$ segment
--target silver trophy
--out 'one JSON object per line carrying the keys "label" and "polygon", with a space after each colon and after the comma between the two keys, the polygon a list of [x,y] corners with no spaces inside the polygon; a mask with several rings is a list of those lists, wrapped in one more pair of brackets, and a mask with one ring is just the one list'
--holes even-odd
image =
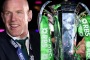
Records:
{"label": "silver trophy", "polygon": [[62,3],[61,10],[59,13],[61,12],[62,28],[62,41],[63,55],[63,60],[76,60],[74,57],[74,44],[76,44],[76,38],[77,34],[76,36],[77,28],[77,24],[76,15],[74,11],[75,11],[76,5],[76,4],[66,1]]}
{"label": "silver trophy", "polygon": [[[49,1],[48,5],[46,4],[44,4],[40,11],[38,18],[39,22],[38,26],[39,26],[43,12],[44,12],[44,14],[48,17],[49,17],[48,19],[49,23],[49,25],[52,25],[54,30],[53,29],[54,34],[54,38],[55,38],[54,42],[52,42],[54,45],[53,49],[53,53],[55,60],[77,60],[77,57],[74,56],[74,46],[76,43],[77,37],[76,39],[77,35],[76,32],[77,34],[77,28],[78,22],[76,18],[75,7],[76,9],[76,4],[68,1],[66,1],[68,0],[64,1],[58,4],[51,4],[49,3],[53,3]],[[51,18],[49,16],[53,16],[51,17],[52,20],[49,19]],[[51,31],[52,33],[52,30]]]}

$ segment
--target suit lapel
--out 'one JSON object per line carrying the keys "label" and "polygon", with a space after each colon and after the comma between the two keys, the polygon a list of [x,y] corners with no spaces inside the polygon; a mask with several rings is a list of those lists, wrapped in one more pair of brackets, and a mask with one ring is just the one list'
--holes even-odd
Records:
{"label": "suit lapel", "polygon": [[34,32],[30,32],[30,43],[32,48],[32,52],[34,56],[34,60],[40,60],[40,42],[39,33]]}
{"label": "suit lapel", "polygon": [[2,38],[1,41],[2,39],[2,44],[1,45],[6,57],[7,57],[7,60],[19,60],[18,55],[17,57],[16,49],[11,45],[10,41],[11,39],[6,32],[3,32],[2,34]]}

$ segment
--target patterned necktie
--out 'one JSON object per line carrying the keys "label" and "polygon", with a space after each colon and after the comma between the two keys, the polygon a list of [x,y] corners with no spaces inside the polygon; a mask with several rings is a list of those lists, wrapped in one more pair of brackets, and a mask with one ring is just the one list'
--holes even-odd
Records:
{"label": "patterned necktie", "polygon": [[25,39],[21,40],[15,40],[21,45],[21,49],[23,54],[26,59],[27,60],[29,60],[29,58],[26,47],[25,43],[28,38],[27,36]]}

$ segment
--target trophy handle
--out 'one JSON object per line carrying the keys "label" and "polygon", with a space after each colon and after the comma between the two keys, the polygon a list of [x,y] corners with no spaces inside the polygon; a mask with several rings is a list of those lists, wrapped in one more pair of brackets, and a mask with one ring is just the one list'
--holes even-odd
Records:
{"label": "trophy handle", "polygon": [[40,14],[39,12],[37,21],[38,25],[38,29],[40,29],[40,24],[43,12],[45,8],[48,4],[52,2],[53,1],[48,1],[44,3],[40,10]]}

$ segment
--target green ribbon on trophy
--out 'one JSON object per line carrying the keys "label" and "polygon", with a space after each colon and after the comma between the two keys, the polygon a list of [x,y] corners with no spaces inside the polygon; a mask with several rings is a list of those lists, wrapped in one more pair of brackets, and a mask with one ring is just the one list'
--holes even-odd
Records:
{"label": "green ribbon on trophy", "polygon": [[[80,36],[84,37],[85,41],[86,49],[86,60],[90,59],[90,44],[89,46],[90,42],[90,11],[86,5],[80,2],[77,6],[78,8],[75,10],[78,10],[79,14],[78,15],[79,19],[78,32]],[[79,8],[80,6],[82,8]]]}
{"label": "green ribbon on trophy", "polygon": [[40,12],[38,16],[38,24],[40,36],[40,55],[41,53],[40,58],[41,56],[40,60],[54,60],[53,54],[52,45],[50,33],[49,22],[48,21],[48,17],[44,14],[43,14],[46,6],[50,3],[52,2],[50,1],[46,1],[48,2],[45,2],[41,8]]}
{"label": "green ribbon on trophy", "polygon": [[44,15],[43,15],[41,19],[40,26],[40,31],[41,45],[41,60],[53,60],[54,59],[53,56],[52,46],[50,32],[48,20],[48,17]]}
{"label": "green ribbon on trophy", "polygon": [[87,16],[82,17],[80,21],[80,26],[79,24],[78,31],[80,36],[84,36],[85,41],[86,45],[86,60],[90,59],[90,15],[85,15]]}
{"label": "green ribbon on trophy", "polygon": [[56,59],[58,60],[60,60],[58,59],[63,60],[62,47],[62,43],[61,36],[62,38],[61,33],[61,31],[59,30],[61,30],[59,21],[58,20],[58,16],[56,16],[58,15],[54,16],[54,21],[55,19],[54,24],[54,34],[56,41],[55,46],[56,52],[59,54],[56,55]]}
{"label": "green ribbon on trophy", "polygon": [[50,7],[53,14],[54,26],[54,32],[55,44],[55,50],[54,54],[56,54],[54,56],[56,60],[63,60],[62,47],[62,42],[61,37],[62,39],[61,33],[61,29],[60,22],[58,16],[58,8],[62,7],[61,6],[61,4],[55,4],[57,5],[48,6]]}

